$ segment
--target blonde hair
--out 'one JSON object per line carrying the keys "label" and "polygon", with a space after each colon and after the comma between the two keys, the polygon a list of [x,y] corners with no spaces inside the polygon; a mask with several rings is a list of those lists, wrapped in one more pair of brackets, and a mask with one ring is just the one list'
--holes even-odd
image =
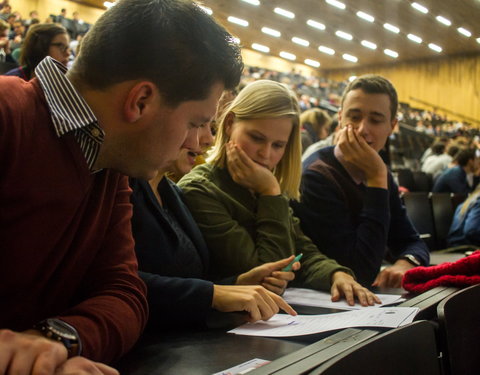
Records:
{"label": "blonde hair", "polygon": [[303,112],[300,116],[300,123],[303,127],[308,122],[311,126],[314,132],[318,135],[320,130],[325,127],[327,127],[332,123],[332,119],[327,112],[318,108],[311,108]]}
{"label": "blonde hair", "polygon": [[461,220],[463,220],[463,218],[469,209],[470,209],[480,196],[480,183],[476,188],[467,198],[462,204],[459,214]]}
{"label": "blonde hair", "polygon": [[222,168],[226,168],[226,150],[225,145],[230,141],[226,129],[228,116],[232,113],[235,121],[270,118],[288,117],[292,119],[293,127],[283,156],[273,172],[279,183],[282,193],[291,199],[299,199],[300,195],[299,191],[301,175],[301,145],[299,119],[299,109],[298,100],[294,92],[284,85],[274,81],[266,80],[258,80],[247,85],[229,105],[222,114],[218,122],[218,129],[214,146],[207,161]]}

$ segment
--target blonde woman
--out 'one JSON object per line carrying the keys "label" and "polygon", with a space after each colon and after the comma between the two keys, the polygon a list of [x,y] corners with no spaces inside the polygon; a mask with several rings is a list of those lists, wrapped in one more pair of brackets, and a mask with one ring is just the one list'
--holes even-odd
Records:
{"label": "blonde woman", "polygon": [[310,240],[301,232],[298,219],[293,216],[289,206],[289,199],[298,199],[301,172],[300,159],[301,152],[298,103],[295,94],[284,85],[269,80],[260,80],[247,85],[226,109],[220,120],[214,148],[206,164],[198,166],[179,183],[185,193],[185,200],[203,234],[211,253],[211,277],[215,279],[244,272],[263,263],[279,260],[294,254],[303,253],[302,267],[297,276],[297,285],[318,289],[330,290],[334,301],[344,296],[349,304],[353,304],[355,297],[364,305],[378,303],[378,298],[355,281],[351,270],[324,256]]}
{"label": "blonde woman", "polygon": [[327,112],[321,109],[317,108],[311,108],[303,112],[300,116],[301,133],[302,151],[303,152],[311,145],[319,141],[325,139],[329,135],[328,130],[329,127],[332,122],[332,118],[328,114]]}
{"label": "blonde woman", "polygon": [[478,185],[476,189],[471,193],[464,203],[459,205],[456,210],[454,216],[448,235],[448,243],[450,246],[465,245],[480,245],[480,185]]}

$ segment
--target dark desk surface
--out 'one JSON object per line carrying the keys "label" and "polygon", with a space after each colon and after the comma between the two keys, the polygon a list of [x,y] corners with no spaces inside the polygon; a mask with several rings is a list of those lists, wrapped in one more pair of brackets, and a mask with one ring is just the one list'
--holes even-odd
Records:
{"label": "dark desk surface", "polygon": [[[271,361],[275,360],[274,365],[281,364],[286,361],[282,357],[294,353],[305,353],[314,348],[327,356],[332,357],[332,349],[337,350],[339,344],[331,345],[335,338],[345,335],[345,330],[306,336],[284,338],[280,339],[276,338],[254,337],[228,334],[227,330],[234,327],[238,324],[238,315],[227,315],[237,319],[233,320],[221,314],[222,321],[217,328],[203,331],[164,333],[146,333],[130,353],[115,365],[122,375],[151,375],[160,374],[164,375],[173,374],[177,375],[190,374],[210,374],[218,372],[255,358],[265,359]],[[407,296],[408,300],[400,306],[416,306],[420,308],[418,319],[436,319],[436,305],[444,298],[458,289],[452,288],[439,287],[418,296]],[[336,312],[340,310],[304,307],[297,306],[297,312],[301,314],[322,314]],[[402,294],[403,290],[377,290],[378,293]],[[372,330],[355,330],[355,335],[371,335]],[[353,340],[359,340],[354,335]]]}

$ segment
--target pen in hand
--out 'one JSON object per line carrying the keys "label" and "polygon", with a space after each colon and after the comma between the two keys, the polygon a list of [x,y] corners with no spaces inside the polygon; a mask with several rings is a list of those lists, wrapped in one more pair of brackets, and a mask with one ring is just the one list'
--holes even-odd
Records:
{"label": "pen in hand", "polygon": [[286,272],[291,271],[292,267],[294,263],[299,261],[302,258],[303,254],[304,253],[301,253],[297,255],[287,266],[282,269],[283,272]]}

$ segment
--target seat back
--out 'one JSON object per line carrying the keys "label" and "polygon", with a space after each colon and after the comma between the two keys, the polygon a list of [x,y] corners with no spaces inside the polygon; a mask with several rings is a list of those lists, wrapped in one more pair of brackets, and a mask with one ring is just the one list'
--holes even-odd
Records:
{"label": "seat back", "polygon": [[424,172],[419,171],[416,171],[412,172],[414,183],[414,190],[411,191],[424,192],[429,192],[432,190],[433,184],[433,179],[431,175]]}
{"label": "seat back", "polygon": [[414,191],[415,185],[415,184],[412,171],[409,169],[398,169],[397,172],[398,185],[406,188],[410,191]]}
{"label": "seat back", "polygon": [[435,244],[436,244],[434,223],[429,196],[429,193],[423,192],[408,192],[402,194],[402,199],[405,205],[408,215],[414,226],[419,233],[421,237],[425,242],[431,251],[436,248]]}
{"label": "seat back", "polygon": [[439,322],[440,349],[444,360],[444,365],[450,375],[469,374],[478,374],[480,370],[480,352],[479,348],[480,330],[480,285],[474,285],[474,286],[463,289],[448,297],[438,305],[437,310]]}
{"label": "seat back", "polygon": [[452,193],[431,193],[432,210],[434,221],[436,244],[436,249],[442,249],[447,247],[447,236],[453,219],[454,213],[454,209],[452,201]]}
{"label": "seat back", "polygon": [[429,321],[418,321],[411,324],[385,332],[346,351],[321,365],[308,374],[313,375],[341,375],[350,374],[363,375],[382,374],[397,375],[412,374],[433,375],[440,374],[440,365],[438,359],[434,327]]}

